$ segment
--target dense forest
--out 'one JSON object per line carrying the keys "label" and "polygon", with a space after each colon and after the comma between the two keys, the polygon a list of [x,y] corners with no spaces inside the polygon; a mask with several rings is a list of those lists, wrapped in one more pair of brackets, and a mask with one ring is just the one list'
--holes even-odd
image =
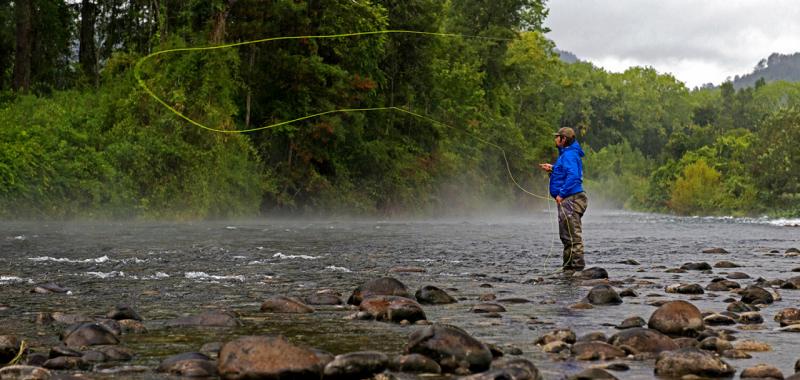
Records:
{"label": "dense forest", "polygon": [[[760,80],[751,87],[736,89],[731,81],[718,87],[690,90],[675,78],[648,67],[633,67],[622,73],[609,73],[587,62],[563,63],[543,24],[548,12],[544,0],[271,0],[0,0],[0,216],[8,218],[216,218],[277,213],[343,213],[363,215],[438,215],[467,211],[541,208],[542,202],[513,187],[497,144],[505,150],[514,178],[533,192],[545,195],[547,178],[535,168],[537,163],[555,159],[552,132],[563,125],[575,128],[586,151],[586,187],[596,208],[604,199],[609,206],[683,214],[800,215],[800,83]],[[214,133],[191,125],[149,97],[133,76],[133,67],[143,56],[165,49],[216,45],[271,37],[321,35],[393,29],[459,34],[463,37],[392,34],[324,39],[302,38],[207,51],[191,51],[163,55],[142,65],[146,84],[176,110],[203,124],[230,131],[248,129],[335,109],[397,106],[442,123],[391,111],[334,113],[251,133]]]}

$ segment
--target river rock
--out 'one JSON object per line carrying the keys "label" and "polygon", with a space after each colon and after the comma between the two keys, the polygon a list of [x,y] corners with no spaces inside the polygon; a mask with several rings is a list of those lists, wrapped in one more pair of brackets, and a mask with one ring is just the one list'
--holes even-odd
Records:
{"label": "river rock", "polygon": [[528,369],[517,367],[509,367],[511,368],[494,369],[481,373],[463,377],[460,377],[459,380],[504,380],[508,379],[519,380],[534,380],[541,379],[541,377],[537,378]]}
{"label": "river rock", "polygon": [[425,320],[426,316],[422,308],[417,302],[405,297],[393,296],[371,296],[364,299],[359,302],[359,310],[367,313],[375,319],[379,321],[400,322],[404,320],[411,322],[415,322],[421,320]]}
{"label": "river rock", "polygon": [[432,358],[441,366],[443,372],[453,372],[460,368],[467,369],[472,372],[481,372],[488,369],[492,360],[492,355],[488,347],[458,327],[442,324],[434,324],[418,329],[409,336],[409,342],[406,348],[406,353],[417,353]]}
{"label": "river rock", "polygon": [[592,279],[607,279],[609,278],[607,270],[603,268],[597,267],[590,267],[576,273],[574,276],[587,280]]}
{"label": "river rock", "polygon": [[775,321],[779,322],[780,326],[785,326],[797,324],[800,324],[800,309],[794,308],[784,308],[773,317]]}
{"label": "river rock", "polygon": [[740,377],[743,379],[748,378],[771,379],[784,379],[782,372],[777,368],[773,366],[766,364],[762,363],[752,367],[746,368],[741,372]]}
{"label": "river rock", "polygon": [[123,319],[118,321],[118,323],[121,328],[122,333],[129,334],[140,334],[147,333],[148,331],[145,325],[141,322],[137,320],[129,319]]}
{"label": "river rock", "polygon": [[20,365],[13,365],[0,368],[0,379],[7,380],[47,380],[51,379],[52,375],[50,371],[44,368],[36,366]]}
{"label": "river rock", "polygon": [[21,347],[21,343],[19,339],[15,336],[11,335],[0,335],[0,365],[8,363],[17,356]]}
{"label": "river rock", "polygon": [[734,345],[734,349],[750,352],[763,352],[772,351],[771,346],[765,343],[749,340],[743,340],[737,341]]}
{"label": "river rock", "polygon": [[762,288],[758,286],[751,285],[746,288],[740,293],[742,302],[748,304],[770,304],[774,302],[774,298],[771,293]]}
{"label": "river rock", "polygon": [[391,358],[388,365],[391,370],[396,371],[410,373],[420,373],[441,374],[441,368],[437,362],[423,355],[417,354],[409,354],[407,355],[399,355]]}
{"label": "river rock", "polygon": [[84,323],[93,322],[94,320],[87,316],[80,314],[68,314],[61,312],[53,312],[50,316],[52,320],[57,323],[69,325]]}
{"label": "river rock", "polygon": [[122,334],[122,327],[118,321],[113,319],[101,318],[103,319],[98,319],[94,322],[105,328],[114,334],[115,336],[120,337]]}
{"label": "river rock", "polygon": [[738,322],[741,324],[760,324],[764,322],[762,315],[758,312],[753,311],[751,312],[746,312],[739,314]]}
{"label": "river rock", "polygon": [[736,324],[736,322],[733,318],[729,316],[716,313],[713,313],[703,318],[704,324],[709,326],[730,325]]}
{"label": "river rock", "polygon": [[608,339],[605,333],[601,332],[597,331],[599,332],[591,332],[584,335],[577,339],[577,342],[592,342],[594,341],[607,342]]}
{"label": "river rock", "polygon": [[800,276],[797,276],[787,279],[785,283],[781,285],[781,288],[786,289],[800,289]]}
{"label": "river rock", "polygon": [[708,285],[707,285],[705,289],[711,291],[727,291],[733,289],[740,288],[740,284],[734,281],[729,280],[720,278],[716,278]]}
{"label": "river rock", "polygon": [[734,349],[724,350],[720,355],[723,357],[733,359],[749,359],[753,357],[750,355],[745,351]]}
{"label": "river rock", "polygon": [[391,277],[383,277],[368,281],[355,289],[347,301],[347,303],[358,306],[361,302],[364,299],[371,296],[395,296],[409,298],[409,293],[407,288],[403,283],[396,279]]}
{"label": "river rock", "polygon": [[607,285],[598,285],[591,289],[587,295],[586,299],[590,304],[597,305],[617,305],[623,303],[622,299],[619,295],[611,286]]}
{"label": "river rock", "polygon": [[505,298],[499,299],[496,301],[500,303],[513,304],[522,304],[531,303],[532,301],[528,299],[520,297],[507,297]]}
{"label": "river rock", "polygon": [[133,352],[128,348],[122,347],[115,345],[106,345],[102,346],[93,346],[92,350],[98,351],[104,354],[109,361],[129,361],[133,359]]}
{"label": "river rock", "polygon": [[706,262],[691,263],[690,261],[690,263],[686,263],[681,266],[681,269],[688,270],[711,270],[712,268],[710,264]]}
{"label": "river rock", "polygon": [[800,359],[799,359],[795,362],[794,369],[796,373],[800,373]]}
{"label": "river rock", "polygon": [[543,345],[541,348],[542,351],[548,353],[554,353],[565,352],[570,351],[571,347],[570,345],[562,341],[554,341]]}
{"label": "river rock", "polygon": [[659,353],[663,351],[675,350],[679,347],[672,339],[656,330],[643,328],[633,328],[624,330],[614,335],[609,338],[609,343],[615,346],[625,349],[629,349],[635,353]]}
{"label": "river rock", "polygon": [[382,372],[387,368],[389,358],[384,354],[379,352],[369,351],[355,352],[335,356],[333,361],[329,362],[324,369],[324,377],[331,380],[342,379],[361,379],[370,377],[374,374]]}
{"label": "river rock", "polygon": [[548,332],[537,339],[536,342],[537,345],[545,345],[552,342],[558,341],[562,341],[566,343],[572,344],[576,342],[576,336],[575,332],[569,329],[557,329]]}
{"label": "river rock", "polygon": [[704,329],[704,325],[701,313],[695,306],[688,302],[679,300],[668,302],[658,308],[651,316],[648,323],[648,327],[659,331],[667,335],[684,336],[695,336]]}
{"label": "river rock", "polygon": [[700,342],[698,346],[700,349],[714,351],[718,352],[722,352],[733,349],[733,346],[730,341],[716,337],[709,337],[704,339]]}
{"label": "river rock", "polygon": [[42,365],[45,368],[55,370],[81,370],[90,368],[91,365],[83,360],[81,357],[64,356],[60,356],[55,358],[49,359]]}
{"label": "river rock", "polygon": [[741,265],[728,261],[720,261],[714,264],[715,269],[716,268],[736,268],[741,267]]}
{"label": "river rock", "polygon": [[114,345],[119,344],[119,340],[116,335],[105,327],[95,323],[85,323],[68,330],[64,335],[64,344],[70,347],[78,347],[100,345]]}
{"label": "river rock", "polygon": [[106,314],[106,318],[117,320],[131,320],[142,321],[142,318],[134,309],[127,305],[117,305]]}
{"label": "river rock", "polygon": [[778,328],[778,331],[785,332],[792,332],[796,333],[800,332],[800,324],[795,324],[791,325],[788,325],[784,327]]}
{"label": "river rock", "polygon": [[729,273],[726,277],[729,279],[747,279],[751,278],[749,275],[743,272],[731,272],[733,273]]}
{"label": "river rock", "polygon": [[703,288],[698,284],[674,284],[666,287],[665,291],[668,293],[689,294],[704,294]]}
{"label": "river rock", "polygon": [[222,311],[206,311],[198,315],[188,316],[172,320],[165,323],[165,326],[170,327],[185,327],[189,326],[200,327],[236,327],[241,325],[243,323],[232,312]]}
{"label": "river rock", "polygon": [[313,313],[314,309],[306,305],[297,299],[283,296],[277,296],[279,297],[274,297],[267,300],[262,303],[260,309],[262,312],[273,313],[296,314]]}
{"label": "river rock", "polygon": [[93,350],[89,350],[82,354],[81,359],[85,362],[90,364],[101,363],[105,362],[109,360],[107,356],[103,352]]}
{"label": "river rock", "polygon": [[58,293],[66,293],[70,291],[62,286],[55,283],[44,283],[46,284],[41,284],[34,287],[30,292],[33,293],[43,294]]}
{"label": "river rock", "polygon": [[338,294],[327,292],[322,293],[317,293],[307,296],[305,299],[306,304],[311,305],[339,305],[343,304],[343,301]]}
{"label": "river rock", "polygon": [[706,377],[726,377],[731,376],[735,373],[735,369],[727,363],[714,355],[696,348],[684,348],[679,350],[662,352],[658,355],[655,365],[655,374],[659,376],[680,377],[688,375],[692,375]]}
{"label": "river rock", "polygon": [[55,346],[50,349],[49,354],[49,358],[53,358],[61,356],[66,356],[79,357],[83,355],[81,351],[62,345],[58,345],[60,346]]}
{"label": "river rock", "polygon": [[627,297],[638,297],[638,295],[634,289],[630,288],[626,288],[619,293],[620,297],[624,298]]}
{"label": "river rock", "polygon": [[712,248],[709,248],[702,250],[702,253],[711,254],[726,254],[730,253],[726,250],[722,248],[716,247]]}
{"label": "river rock", "polygon": [[506,312],[506,309],[501,305],[494,303],[481,303],[477,304],[471,308],[471,311],[475,313],[493,313]]}
{"label": "river rock", "polygon": [[572,347],[572,352],[578,360],[611,360],[624,357],[626,356],[625,351],[615,346],[602,342],[581,342],[575,343]]}
{"label": "river rock", "polygon": [[430,285],[426,285],[421,288],[415,293],[415,297],[417,301],[421,304],[428,304],[432,305],[437,304],[446,304],[455,303],[458,301],[452,297],[445,291],[437,287]]}
{"label": "river rock", "polygon": [[740,301],[734,301],[727,306],[726,310],[730,312],[738,313],[752,311],[757,311],[761,310],[757,307]]}
{"label": "river rock", "polygon": [[486,293],[488,294],[483,294],[479,296],[478,300],[482,302],[494,301],[497,298],[495,294],[491,293]]}
{"label": "river rock", "polygon": [[207,356],[198,352],[189,352],[171,356],[163,360],[157,368],[156,372],[165,372],[173,375],[187,377],[212,377],[217,375],[217,371],[216,364]]}
{"label": "river rock", "polygon": [[614,328],[620,329],[635,328],[640,327],[644,327],[647,323],[642,317],[638,316],[634,316],[625,319],[618,325]]}
{"label": "river rock", "polygon": [[221,378],[234,380],[243,379],[310,379],[319,380],[322,376],[323,368],[318,357],[312,350],[294,345],[281,336],[247,336],[225,343],[219,354],[218,372]]}
{"label": "river rock", "polygon": [[582,371],[576,374],[571,375],[567,377],[567,380],[616,380],[617,378],[610,373],[603,369],[599,368],[590,368]]}

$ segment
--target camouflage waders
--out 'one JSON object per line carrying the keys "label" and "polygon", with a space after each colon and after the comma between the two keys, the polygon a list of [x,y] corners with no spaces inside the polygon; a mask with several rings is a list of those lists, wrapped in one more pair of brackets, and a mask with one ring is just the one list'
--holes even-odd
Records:
{"label": "camouflage waders", "polygon": [[581,219],[588,205],[588,199],[584,191],[564,198],[558,208],[559,232],[560,238],[564,246],[563,255],[563,265],[564,269],[570,269],[581,270],[585,267],[584,254],[584,248],[582,236]]}

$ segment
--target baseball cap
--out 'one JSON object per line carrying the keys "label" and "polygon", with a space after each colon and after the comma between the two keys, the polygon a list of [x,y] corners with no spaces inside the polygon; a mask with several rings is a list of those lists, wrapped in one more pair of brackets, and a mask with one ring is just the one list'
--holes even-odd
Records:
{"label": "baseball cap", "polygon": [[555,136],[562,136],[568,138],[575,138],[575,133],[573,129],[568,127],[563,127],[558,130],[558,132],[553,134]]}

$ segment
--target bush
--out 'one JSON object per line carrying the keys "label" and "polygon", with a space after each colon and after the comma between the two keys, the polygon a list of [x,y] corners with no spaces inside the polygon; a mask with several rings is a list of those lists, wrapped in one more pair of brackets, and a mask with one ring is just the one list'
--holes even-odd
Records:
{"label": "bush", "polygon": [[709,166],[704,159],[700,159],[685,167],[682,173],[674,183],[670,196],[669,206],[672,210],[681,214],[699,213],[706,214],[717,214],[721,199],[721,174],[716,170]]}

